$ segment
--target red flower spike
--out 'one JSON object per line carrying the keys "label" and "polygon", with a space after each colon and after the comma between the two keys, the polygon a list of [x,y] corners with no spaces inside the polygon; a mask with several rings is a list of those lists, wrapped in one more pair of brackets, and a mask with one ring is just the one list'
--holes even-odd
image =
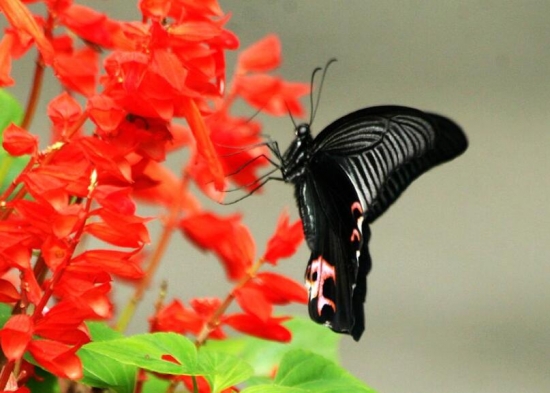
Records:
{"label": "red flower spike", "polygon": [[265,322],[270,318],[273,308],[271,303],[269,302],[261,291],[249,286],[245,286],[237,290],[235,294],[237,302],[246,313],[254,315]]}
{"label": "red flower spike", "polygon": [[9,281],[4,279],[0,279],[0,302],[9,304],[20,300],[20,295],[15,286]]}
{"label": "red flower spike", "polygon": [[301,220],[298,220],[292,224],[289,223],[289,216],[287,211],[284,211],[280,216],[274,235],[269,239],[266,252],[263,257],[266,261],[274,265],[276,265],[279,259],[289,257],[294,254],[301,243],[304,239],[302,224]]}
{"label": "red flower spike", "polygon": [[185,116],[191,130],[196,140],[198,153],[203,157],[208,164],[215,187],[218,191],[222,191],[225,183],[222,167],[212,144],[209,133],[194,101],[190,99],[183,100]]}
{"label": "red flower spike", "polygon": [[279,67],[281,63],[281,44],[279,39],[275,34],[270,34],[241,52],[238,57],[237,68],[236,74],[244,74],[248,72],[266,72]]}
{"label": "red flower spike", "polygon": [[47,113],[53,125],[53,136],[52,141],[55,142],[61,140],[65,140],[66,133],[79,119],[82,113],[82,109],[77,101],[71,96],[67,92],[63,92],[58,96],[51,100],[47,108]]}
{"label": "red flower spike", "polygon": [[228,276],[232,280],[237,280],[243,276],[251,265],[255,256],[255,247],[253,239],[248,229],[241,223],[241,219],[239,215],[235,215],[225,218],[217,216],[211,213],[201,213],[183,219],[180,223],[180,227],[186,236],[198,246],[204,250],[210,250],[215,253],[220,258]]}
{"label": "red flower spike", "polygon": [[76,351],[80,348],[77,346],[69,346],[55,341],[45,340],[32,341],[29,347],[30,352],[39,365],[59,377],[74,380],[80,379],[83,375],[82,370],[82,365],[80,360],[76,355]]}
{"label": "red flower spike", "polygon": [[3,353],[9,361],[14,361],[20,359],[26,350],[32,338],[34,331],[34,325],[30,316],[28,315],[20,314],[11,316],[0,331],[0,341]]}
{"label": "red flower spike", "polygon": [[38,138],[22,128],[12,123],[4,130],[2,145],[9,154],[13,156],[19,156],[27,154],[33,154],[37,151],[38,145]]}
{"label": "red flower spike", "polygon": [[54,56],[54,52],[52,46],[45,36],[43,31],[25,5],[19,0],[0,0],[0,8],[4,13],[11,25],[17,30],[21,30],[33,37],[42,56],[46,64],[50,64]]}
{"label": "red flower spike", "polygon": [[14,80],[10,77],[11,69],[11,50],[13,45],[14,37],[12,34],[5,34],[2,38],[0,42],[0,87],[6,87],[14,85]]}
{"label": "red flower spike", "polygon": [[261,291],[267,300],[273,304],[284,305],[293,302],[305,304],[307,303],[308,299],[307,291],[304,285],[279,274],[271,272],[261,272],[256,275],[253,280],[249,282],[246,286],[256,288]]}
{"label": "red flower spike", "polygon": [[234,329],[246,334],[265,339],[282,342],[289,342],[292,337],[291,332],[281,323],[291,318],[289,317],[283,317],[271,318],[267,321],[263,321],[255,315],[249,314],[234,314],[227,317],[223,321],[223,323],[229,325]]}

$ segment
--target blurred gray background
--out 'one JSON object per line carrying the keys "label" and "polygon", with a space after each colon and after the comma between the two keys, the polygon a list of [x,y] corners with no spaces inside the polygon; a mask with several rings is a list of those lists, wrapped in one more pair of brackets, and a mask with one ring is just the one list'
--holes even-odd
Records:
{"label": "blurred gray background", "polygon": [[[362,107],[383,104],[401,104],[437,112],[453,118],[465,129],[471,146],[464,156],[421,177],[372,228],[371,251],[373,262],[367,302],[367,328],[359,344],[347,336],[342,340],[341,359],[352,373],[383,393],[550,392],[550,209],[548,195],[550,186],[548,150],[550,146],[550,1],[502,1],[504,0],[430,1],[220,0],[223,9],[233,15],[228,27],[239,35],[243,48],[269,33],[275,33],[282,39],[284,63],[279,73],[287,79],[308,82],[312,70],[334,56],[339,60],[328,73],[314,127],[316,132],[338,117]],[[161,279],[169,279],[169,295],[187,299],[198,296],[223,296],[230,288],[214,257],[190,249],[181,239],[175,238],[166,265],[153,282],[153,293],[145,300],[131,332],[143,332]],[[286,206],[297,217],[292,187],[272,181],[266,187],[262,196],[248,198],[235,206],[221,207],[207,201],[208,206],[220,212],[242,211],[262,253],[280,212]],[[262,117],[266,131],[285,148],[293,137],[290,119]],[[133,1],[89,2],[124,19],[139,19]],[[295,257],[280,263],[280,270],[301,281],[309,254],[304,245]],[[17,65],[16,77],[27,76],[32,63]],[[47,124],[45,119],[33,123],[37,132]],[[305,315],[306,307],[295,307],[293,311]],[[130,292],[118,289],[117,295],[122,299]],[[241,114],[252,115],[255,111],[245,108]],[[25,100],[24,89],[14,93]],[[236,57],[232,53],[227,62],[232,65]]]}

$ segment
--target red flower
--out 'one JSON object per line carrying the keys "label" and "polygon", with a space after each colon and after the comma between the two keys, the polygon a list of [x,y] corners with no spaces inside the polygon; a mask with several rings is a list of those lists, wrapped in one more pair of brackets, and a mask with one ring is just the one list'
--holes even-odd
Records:
{"label": "red flower", "polygon": [[0,331],[0,341],[2,348],[2,350],[7,359],[11,361],[17,360],[21,358],[26,350],[32,338],[34,330],[34,325],[30,316],[26,315],[14,315],[9,319]]}
{"label": "red flower", "polygon": [[72,53],[60,52],[56,53],[53,63],[53,67],[57,77],[67,88],[77,92],[87,97],[92,96],[95,92],[95,87],[98,71],[98,63],[99,57],[98,53],[89,47],[86,47],[82,49],[73,51]]}
{"label": "red flower", "polygon": [[264,74],[256,74],[250,75],[240,76],[236,82],[235,91],[249,104],[255,108],[271,115],[280,116],[290,113],[296,116],[303,116],[303,108],[299,100],[299,98],[309,93],[310,89],[308,85],[303,83],[299,83],[287,82],[278,77]]}
{"label": "red flower", "polygon": [[272,317],[265,321],[254,315],[250,314],[234,314],[225,318],[222,322],[241,332],[264,339],[282,342],[289,342],[292,336],[290,331],[281,323],[291,318],[287,317]]}
{"label": "red flower", "polygon": [[186,236],[198,246],[204,250],[210,250],[215,253],[220,258],[229,278],[233,280],[241,278],[252,264],[255,254],[255,247],[253,239],[248,229],[240,222],[241,218],[238,214],[225,218],[217,216],[212,213],[201,213],[183,219],[180,223],[180,227]]}
{"label": "red flower", "polygon": [[289,223],[289,217],[288,212],[284,211],[280,216],[275,233],[269,240],[266,252],[263,257],[266,261],[274,265],[275,265],[280,258],[286,258],[294,254],[304,238],[301,219],[292,224]]}
{"label": "red flower", "polygon": [[53,141],[65,140],[66,134],[79,119],[82,113],[82,109],[77,101],[71,96],[67,92],[63,92],[49,102],[47,110],[48,116],[52,122],[53,126]]}
{"label": "red flower", "polygon": [[19,156],[27,154],[33,154],[37,151],[38,145],[38,138],[27,131],[12,123],[3,131],[3,140],[2,145],[9,154],[13,156]]}
{"label": "red flower", "polygon": [[41,27],[38,24],[28,9],[22,4],[20,0],[0,0],[0,7],[11,25],[16,29],[23,31],[33,37],[44,60],[48,64],[50,64],[54,56],[54,52],[50,42],[46,38]]}
{"label": "red flower", "polygon": [[253,44],[246,49],[240,52],[237,64],[237,74],[244,74],[248,72],[266,72],[279,67],[281,60],[281,44],[279,39],[275,34],[271,34]]}
{"label": "red flower", "polygon": [[60,377],[74,380],[82,378],[82,365],[80,360],[75,353],[80,348],[77,346],[70,346],[56,341],[44,340],[37,340],[30,343],[29,350],[36,361],[43,367],[55,375]]}

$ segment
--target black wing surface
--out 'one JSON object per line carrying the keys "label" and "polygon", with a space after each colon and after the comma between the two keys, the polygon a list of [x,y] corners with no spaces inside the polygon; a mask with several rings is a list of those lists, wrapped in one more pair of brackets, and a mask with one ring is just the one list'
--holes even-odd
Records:
{"label": "black wing surface", "polygon": [[413,180],[434,166],[460,155],[467,148],[467,140],[460,127],[450,120],[441,116],[427,113],[411,108],[396,106],[381,106],[359,110],[337,120],[324,129],[314,140],[313,155],[328,155],[342,168],[351,180],[366,211],[367,221],[372,222],[384,212],[399,196]]}
{"label": "black wing surface", "polygon": [[304,182],[296,186],[297,197],[307,239],[311,254],[306,271],[306,285],[309,291],[309,311],[311,319],[329,326],[333,331],[350,334],[358,341],[364,329],[364,316],[363,305],[366,295],[366,277],[370,269],[371,262],[368,250],[368,242],[370,235],[368,224],[364,220],[364,213],[355,188],[343,170],[328,157],[320,155],[309,167],[309,171]]}

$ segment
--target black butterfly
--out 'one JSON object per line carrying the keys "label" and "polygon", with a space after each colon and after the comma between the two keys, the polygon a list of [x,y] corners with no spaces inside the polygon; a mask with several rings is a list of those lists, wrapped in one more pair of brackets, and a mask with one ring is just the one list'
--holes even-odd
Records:
{"label": "black butterfly", "polygon": [[284,155],[278,154],[278,149],[273,149],[281,162],[280,167],[284,181],[293,184],[307,243],[311,253],[305,276],[309,294],[309,314],[314,321],[325,324],[335,331],[350,334],[358,341],[364,329],[364,305],[367,290],[366,277],[371,267],[368,245],[371,223],[384,213],[414,179],[434,166],[457,157],[466,150],[468,142],[460,127],[452,121],[444,117],[410,108],[397,106],[380,106],[358,110],[337,120],[324,129],[316,138],[312,137],[309,124],[301,124],[295,128],[296,137]]}

